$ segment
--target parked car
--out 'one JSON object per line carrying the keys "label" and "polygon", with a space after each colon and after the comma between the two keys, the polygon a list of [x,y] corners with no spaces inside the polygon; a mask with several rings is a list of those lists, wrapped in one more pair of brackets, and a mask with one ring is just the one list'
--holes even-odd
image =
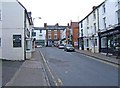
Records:
{"label": "parked car", "polygon": [[64,49],[64,44],[59,44],[58,48],[60,49]]}
{"label": "parked car", "polygon": [[64,51],[75,51],[75,49],[72,44],[66,44],[64,48]]}
{"label": "parked car", "polygon": [[43,46],[41,45],[35,45],[35,48],[41,48]]}

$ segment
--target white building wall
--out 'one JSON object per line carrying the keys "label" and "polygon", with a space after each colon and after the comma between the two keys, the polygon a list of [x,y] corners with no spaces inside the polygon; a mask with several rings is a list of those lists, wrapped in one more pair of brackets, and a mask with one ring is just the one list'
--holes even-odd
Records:
{"label": "white building wall", "polygon": [[[61,39],[67,38],[66,37],[66,29],[62,31],[61,35]],[[62,44],[66,45],[64,44],[66,44],[66,40],[65,40],[61,42],[63,43]]]}
{"label": "white building wall", "polygon": [[[95,8],[94,12],[92,12],[81,21],[83,25],[83,26],[81,29],[81,23],[79,24],[80,30],[79,31],[81,34],[81,30],[83,30],[84,44],[84,50],[85,50],[89,49],[90,51],[98,53],[99,49],[99,44],[98,31],[99,27],[98,29],[98,10],[96,9]],[[97,39],[96,42],[97,40],[97,44],[95,47],[94,43],[95,45],[95,39]],[[95,15],[96,17],[95,20],[93,15],[95,11]],[[94,24],[96,24],[96,31],[94,25]],[[80,38],[82,35],[80,34]],[[95,35],[94,36],[94,37],[91,36]]]}
{"label": "white building wall", "polygon": [[[98,8],[99,10],[99,30],[100,28],[101,32],[107,30],[104,28],[104,24],[103,19],[105,16],[106,20],[106,27],[109,31],[109,27],[114,26],[116,23],[117,25],[116,14],[117,9],[116,0],[106,0],[104,4],[103,4]],[[103,13],[103,5],[105,5],[105,9],[106,11],[107,12]]]}
{"label": "white building wall", "polygon": [[[101,32],[108,30],[111,30],[111,27],[116,25],[118,22],[118,20],[117,13],[116,13],[118,9],[118,5],[117,0],[106,0],[104,4],[103,4],[98,8],[99,10],[99,28]],[[102,48],[106,48],[107,46],[107,39],[108,38],[105,37],[101,38],[101,46]],[[104,26],[103,18],[106,18],[106,29]],[[103,5],[105,5],[105,13],[103,13]]]}
{"label": "white building wall", "polygon": [[[36,31],[36,36],[32,37],[35,38],[37,39],[35,40],[45,40],[46,38],[46,30],[42,30],[42,33],[40,33],[40,30],[34,30],[35,33]],[[41,36],[40,37],[40,35],[41,35]]]}
{"label": "white building wall", "polygon": [[[16,2],[3,2],[2,5],[3,8],[1,9],[3,10],[2,15],[4,16],[2,22],[3,22],[2,25],[3,28],[2,33],[2,55],[3,59],[16,60],[24,60],[24,22],[23,24],[24,20],[24,11],[23,7],[22,7]],[[18,48],[14,48],[13,45],[13,35],[15,35],[16,34],[20,34],[22,37],[22,47]]]}
{"label": "white building wall", "polygon": [[87,26],[88,28],[87,23],[87,19],[84,19],[83,22],[83,31],[84,43],[84,50],[87,50],[88,46],[87,45],[88,33]]}
{"label": "white building wall", "polygon": [[2,2],[0,2],[0,58],[2,58]]}

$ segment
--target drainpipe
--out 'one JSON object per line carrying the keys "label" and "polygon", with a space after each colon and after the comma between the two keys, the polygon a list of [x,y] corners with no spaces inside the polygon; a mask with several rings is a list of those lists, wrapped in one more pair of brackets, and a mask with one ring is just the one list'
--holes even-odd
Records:
{"label": "drainpipe", "polygon": [[101,39],[100,35],[99,22],[99,8],[98,10],[99,6],[97,9],[97,14],[98,18],[97,22],[98,20],[98,37],[99,45],[98,43],[99,46],[98,51],[101,52]]}
{"label": "drainpipe", "polygon": [[26,10],[24,10],[24,58],[26,61]]}

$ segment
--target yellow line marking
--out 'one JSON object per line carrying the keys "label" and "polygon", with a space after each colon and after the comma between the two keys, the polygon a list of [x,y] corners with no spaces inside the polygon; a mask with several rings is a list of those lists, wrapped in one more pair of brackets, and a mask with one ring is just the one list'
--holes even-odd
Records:
{"label": "yellow line marking", "polygon": [[45,63],[51,76],[54,81],[55,86],[60,86],[59,83],[62,84],[63,84],[61,80],[59,78],[56,82],[55,79],[55,78],[53,74],[50,69],[50,68],[47,63],[49,61],[46,61],[44,56],[41,51],[40,52],[42,56],[43,60]]}

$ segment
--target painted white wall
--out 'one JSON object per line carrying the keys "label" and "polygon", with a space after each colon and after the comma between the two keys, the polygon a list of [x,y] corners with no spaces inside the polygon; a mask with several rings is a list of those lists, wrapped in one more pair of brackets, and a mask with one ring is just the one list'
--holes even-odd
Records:
{"label": "painted white wall", "polygon": [[[86,51],[88,47],[90,51],[91,50],[93,53],[94,51],[94,45],[93,44],[94,42],[91,38],[93,34],[97,40],[97,46],[95,46],[95,52],[98,52],[99,51],[99,47],[98,34],[98,10],[96,9],[94,10],[96,15],[96,19],[94,19],[94,15],[93,17],[94,12],[92,12],[85,18],[79,23],[79,28],[80,38],[81,36],[81,30],[83,30],[84,44],[84,48]],[[94,23],[96,24],[96,30],[95,32]],[[88,39],[89,44],[87,47],[87,40]],[[87,20],[88,18],[89,22],[87,24]],[[81,24],[83,24],[83,27],[81,27]]]}
{"label": "painted white wall", "polygon": [[[24,20],[24,11],[23,7],[20,6],[18,2],[3,2],[2,4],[2,8],[3,12],[2,15],[4,16],[2,22],[3,22],[2,25],[3,29],[2,30],[2,41],[3,39],[2,46],[2,55],[3,59],[16,60],[24,60],[24,22],[23,24]],[[22,47],[18,48],[13,48],[13,35],[16,34],[20,34],[22,37]]]}
{"label": "painted white wall", "polygon": [[[35,33],[36,31],[36,36],[32,37],[35,38],[37,39],[35,40],[45,40],[46,38],[46,30],[42,30],[42,33],[40,33],[40,30],[34,30]],[[43,36],[40,36],[41,35]]]}
{"label": "painted white wall", "polygon": [[[99,29],[102,31],[100,32],[105,31],[104,25],[103,22],[103,18],[106,17],[106,28],[108,28],[108,31],[110,26],[115,26],[113,25],[117,24],[116,15],[117,8],[116,4],[116,0],[106,0],[104,4],[99,7]],[[103,6],[105,4],[106,11],[107,12],[103,13]]]}
{"label": "painted white wall", "polygon": [[[101,32],[106,31],[107,28],[107,30],[111,30],[111,27],[116,25],[118,23],[118,19],[116,11],[118,10],[118,4],[117,0],[106,0],[104,4],[99,7],[99,28]],[[101,39],[101,46],[102,48],[106,47],[106,41],[107,41],[105,37]],[[106,17],[106,30],[104,27],[103,20],[104,17]],[[103,6],[105,3],[106,13],[103,14]]]}
{"label": "painted white wall", "polygon": [[[61,39],[67,38],[66,37],[66,31],[67,29],[63,30],[61,32]],[[61,42],[63,43],[62,44],[66,45],[64,44],[66,44],[66,40],[65,40]]]}
{"label": "painted white wall", "polygon": [[1,17],[0,22],[0,35],[1,41],[0,44],[1,42],[0,46],[1,44],[0,49],[0,58],[2,58],[2,3],[0,1],[0,17],[1,15],[0,19]]}

